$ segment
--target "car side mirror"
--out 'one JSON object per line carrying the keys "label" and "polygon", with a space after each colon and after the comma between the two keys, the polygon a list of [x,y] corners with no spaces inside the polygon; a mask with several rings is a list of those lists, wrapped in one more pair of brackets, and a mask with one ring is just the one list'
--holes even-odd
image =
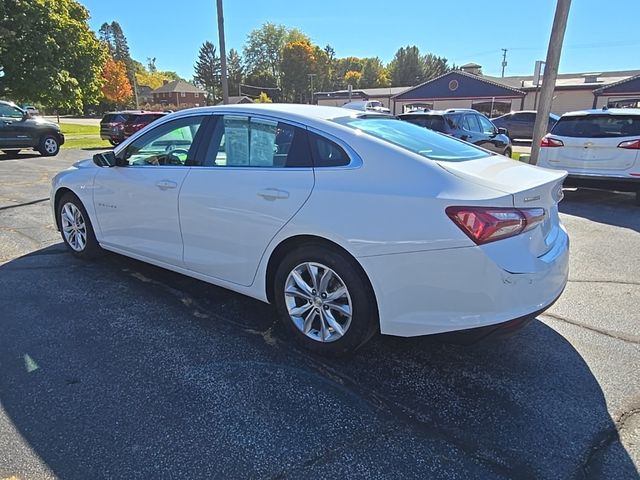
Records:
{"label": "car side mirror", "polygon": [[32,118],[32,116],[30,112],[25,110],[23,113],[23,120],[26,120]]}
{"label": "car side mirror", "polygon": [[508,137],[508,130],[506,128],[502,127],[498,127],[498,134],[507,135]]}
{"label": "car side mirror", "polygon": [[117,166],[117,159],[113,151],[108,151],[106,152],[98,153],[93,156],[93,161],[97,166],[102,167],[110,167]]}

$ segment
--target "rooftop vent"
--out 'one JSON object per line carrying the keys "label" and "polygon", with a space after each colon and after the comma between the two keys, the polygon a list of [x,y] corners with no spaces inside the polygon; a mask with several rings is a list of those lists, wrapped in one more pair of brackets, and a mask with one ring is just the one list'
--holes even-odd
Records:
{"label": "rooftop vent", "polygon": [[584,81],[584,83],[598,83],[599,81],[598,77],[602,74],[600,73],[588,73],[583,75]]}

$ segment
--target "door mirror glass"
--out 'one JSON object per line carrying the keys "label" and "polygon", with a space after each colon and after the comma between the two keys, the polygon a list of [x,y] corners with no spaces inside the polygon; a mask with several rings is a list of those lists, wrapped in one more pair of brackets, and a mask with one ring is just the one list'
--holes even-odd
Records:
{"label": "door mirror glass", "polygon": [[506,128],[500,127],[497,130],[499,134],[506,135],[508,135],[508,130]]}
{"label": "door mirror glass", "polygon": [[112,167],[117,165],[117,160],[113,151],[108,151],[106,152],[98,153],[93,156],[93,161],[97,166],[102,167]]}

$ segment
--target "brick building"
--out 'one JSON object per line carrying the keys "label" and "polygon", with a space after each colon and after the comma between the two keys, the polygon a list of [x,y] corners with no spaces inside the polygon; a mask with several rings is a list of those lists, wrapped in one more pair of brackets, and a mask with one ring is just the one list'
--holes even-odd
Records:
{"label": "brick building", "polygon": [[153,104],[173,105],[179,108],[181,105],[198,106],[202,106],[206,105],[206,98],[207,92],[199,88],[188,82],[181,80],[167,81],[165,80],[163,85],[152,92],[153,100]]}

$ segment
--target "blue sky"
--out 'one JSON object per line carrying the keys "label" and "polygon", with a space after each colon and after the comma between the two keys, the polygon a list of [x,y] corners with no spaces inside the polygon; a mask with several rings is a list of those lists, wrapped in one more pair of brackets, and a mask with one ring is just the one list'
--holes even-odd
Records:
{"label": "blue sky", "polygon": [[[495,0],[484,2],[473,0],[442,1],[436,0],[353,0],[349,2],[334,0],[307,2],[303,0],[280,0],[258,1],[226,0],[224,4],[227,47],[241,50],[248,33],[267,21],[301,29],[320,45],[332,44],[338,56],[379,56],[386,64],[400,46],[416,44],[423,53],[431,52],[459,65],[472,61],[483,65],[484,74],[500,75],[501,48],[508,48],[506,75],[524,75],[532,73],[535,60],[545,58],[555,6],[554,0]],[[212,40],[217,45],[217,29],[214,0],[184,0],[180,2],[149,0],[79,0],[90,10],[92,27],[97,30],[102,23],[116,20],[121,24],[128,39],[132,56],[146,64],[146,57],[156,57],[157,68],[176,71],[182,76],[190,80],[198,50],[203,41]],[[640,37],[637,21],[640,15],[640,2],[636,0],[608,0],[604,9],[602,0],[573,0],[564,45],[560,68],[561,73],[634,69],[640,68]]]}

